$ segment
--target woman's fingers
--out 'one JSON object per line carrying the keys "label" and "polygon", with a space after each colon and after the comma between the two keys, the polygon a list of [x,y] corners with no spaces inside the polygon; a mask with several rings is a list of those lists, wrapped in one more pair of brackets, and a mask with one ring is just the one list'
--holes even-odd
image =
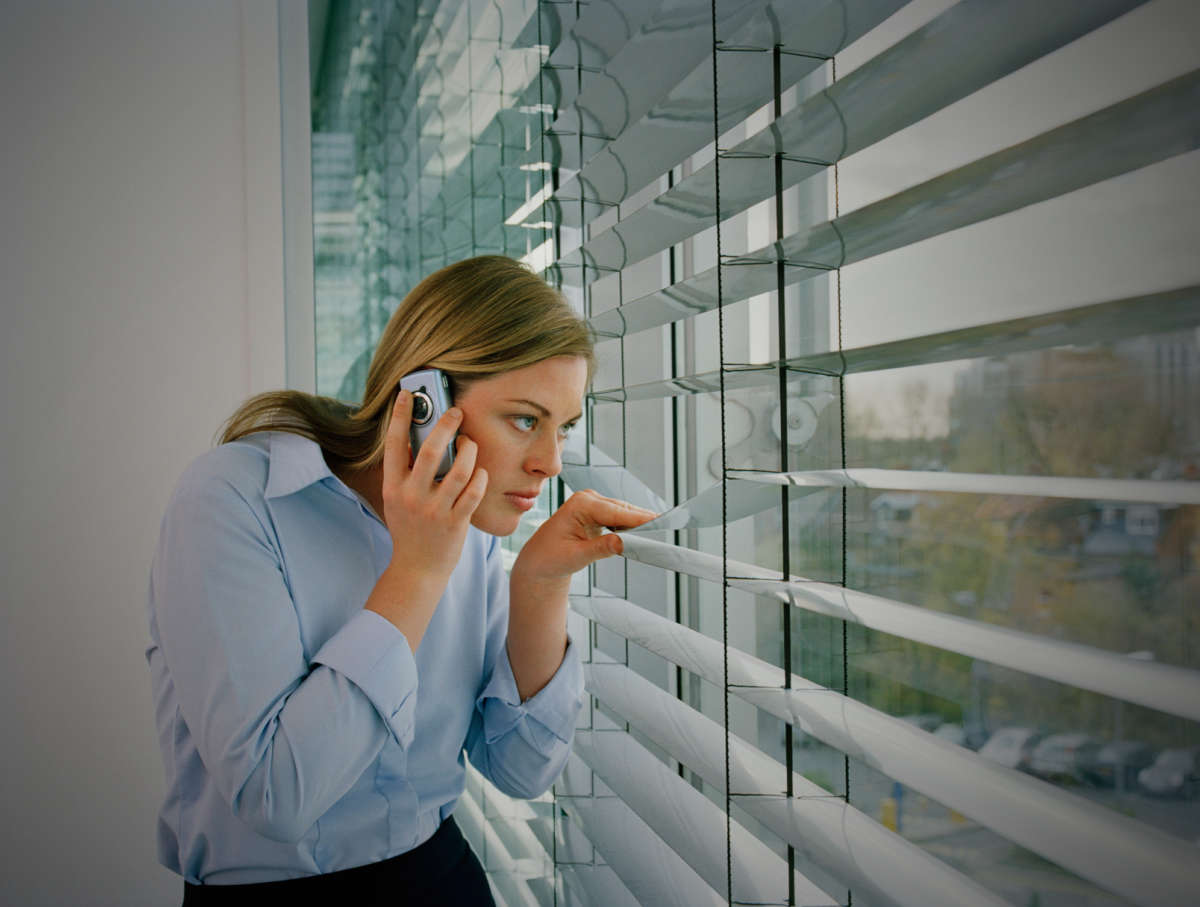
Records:
{"label": "woman's fingers", "polygon": [[452,508],[460,494],[471,480],[474,470],[477,456],[478,446],[474,441],[465,435],[460,434],[455,441],[456,453],[453,465],[440,482],[440,490],[446,501],[444,506],[448,509]]}
{"label": "woman's fingers", "polygon": [[606,533],[589,542],[596,560],[610,556],[623,554],[623,541],[620,536],[615,533]]}
{"label": "woman's fingers", "polygon": [[384,481],[398,481],[408,474],[410,466],[410,431],[412,396],[408,390],[401,390],[398,395],[394,404],[391,418],[385,438],[384,455]]}
{"label": "woman's fingers", "polygon": [[439,465],[446,449],[452,442],[462,420],[462,410],[456,407],[452,407],[440,417],[429,435],[422,443],[412,466],[412,476],[422,486],[432,485]]}
{"label": "woman's fingers", "polygon": [[645,509],[621,500],[606,497],[589,490],[572,496],[572,500],[579,497],[581,502],[578,506],[589,520],[600,526],[616,529],[629,529],[643,524],[659,515],[653,511]]}
{"label": "woman's fingers", "polygon": [[474,474],[454,503],[452,512],[465,518],[470,518],[481,502],[486,491],[488,480],[488,475],[485,469],[479,468],[474,470]]}
{"label": "woman's fingers", "polygon": [[523,547],[513,568],[513,576],[520,570],[523,576],[537,580],[562,579],[600,559],[623,553],[623,540],[614,532],[604,532],[606,528],[617,530],[636,527],[654,518],[656,513],[621,500],[606,497],[590,490],[575,493],[539,528]]}

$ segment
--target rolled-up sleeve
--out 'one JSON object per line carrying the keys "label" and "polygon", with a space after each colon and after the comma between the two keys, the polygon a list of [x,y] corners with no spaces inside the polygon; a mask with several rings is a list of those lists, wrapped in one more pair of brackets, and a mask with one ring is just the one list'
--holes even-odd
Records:
{"label": "rolled-up sleeve", "polygon": [[522,702],[507,654],[507,579],[497,557],[489,559],[489,585],[495,609],[489,636],[489,656],[490,674],[476,700],[476,720],[468,737],[467,753],[472,763],[499,788],[509,795],[526,798],[536,797],[549,788],[566,763],[583,696],[584,682],[582,667],[575,642],[569,640],[562,662],[547,684],[533,696]]}
{"label": "rolled-up sleeve", "polygon": [[305,656],[297,615],[266,513],[224,476],[199,470],[185,476],[165,516],[151,579],[152,665],[160,653],[182,720],[212,781],[235,815],[260,835],[279,841],[298,841],[356,781],[392,735],[404,746],[412,739],[417,686],[417,668],[408,643],[399,630],[375,613],[358,613],[329,638],[310,663]]}
{"label": "rolled-up sleeve", "polygon": [[314,656],[313,663],[327,666],[343,675],[362,691],[386,723],[397,743],[406,748],[411,744],[414,735],[416,696],[418,685],[417,666],[407,639],[395,625],[375,612],[364,610],[347,622]]}

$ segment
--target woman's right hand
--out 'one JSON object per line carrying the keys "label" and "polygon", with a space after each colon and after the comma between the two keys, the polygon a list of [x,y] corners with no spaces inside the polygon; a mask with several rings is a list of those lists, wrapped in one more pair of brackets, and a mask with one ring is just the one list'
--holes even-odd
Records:
{"label": "woman's right hand", "polygon": [[452,408],[442,415],[414,459],[411,455],[410,435],[412,394],[404,389],[397,396],[385,441],[382,482],[383,518],[393,542],[392,559],[366,605],[401,627],[414,651],[460,557],[471,517],[483,498],[488,478],[486,470],[475,468],[477,444],[465,435],[458,435],[454,464],[440,481],[435,478],[442,451],[450,444],[462,420],[461,409]]}

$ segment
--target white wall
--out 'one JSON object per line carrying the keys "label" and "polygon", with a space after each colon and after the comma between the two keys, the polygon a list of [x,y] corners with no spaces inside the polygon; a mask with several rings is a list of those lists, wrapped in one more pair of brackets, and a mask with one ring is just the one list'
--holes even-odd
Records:
{"label": "white wall", "polygon": [[146,578],[161,513],[176,476],[189,460],[208,446],[219,424],[248,393],[284,383],[278,19],[274,0],[74,2],[28,0],[5,3],[0,15],[0,374],[3,627],[0,631],[0,727],[4,732],[0,902],[15,904],[178,904],[182,885],[154,859],[155,813],[163,785],[144,654]]}

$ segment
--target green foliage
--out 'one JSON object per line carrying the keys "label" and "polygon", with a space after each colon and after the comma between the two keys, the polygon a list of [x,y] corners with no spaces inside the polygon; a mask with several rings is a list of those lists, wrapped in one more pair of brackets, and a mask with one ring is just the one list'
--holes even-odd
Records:
{"label": "green foliage", "polygon": [[1120,574],[1143,611],[1156,611],[1156,603],[1161,586],[1160,572],[1154,564],[1144,559],[1130,559],[1122,566]]}

